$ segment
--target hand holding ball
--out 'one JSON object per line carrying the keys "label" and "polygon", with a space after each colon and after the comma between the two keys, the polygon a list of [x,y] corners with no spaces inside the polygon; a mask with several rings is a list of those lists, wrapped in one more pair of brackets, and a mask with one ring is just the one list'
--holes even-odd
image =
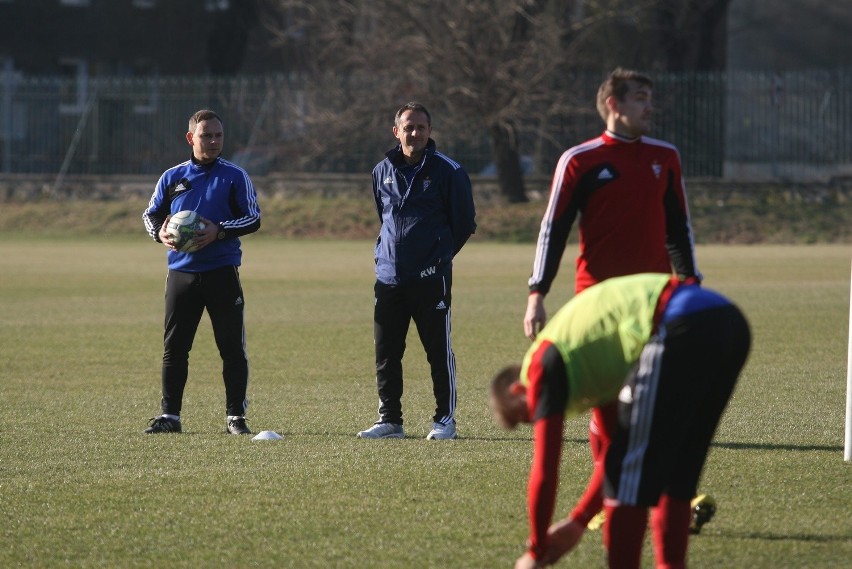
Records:
{"label": "hand holding ball", "polygon": [[185,210],[174,214],[170,218],[166,226],[166,232],[172,237],[175,249],[182,252],[194,252],[199,248],[195,240],[196,236],[196,231],[200,231],[206,227],[200,215],[193,211]]}

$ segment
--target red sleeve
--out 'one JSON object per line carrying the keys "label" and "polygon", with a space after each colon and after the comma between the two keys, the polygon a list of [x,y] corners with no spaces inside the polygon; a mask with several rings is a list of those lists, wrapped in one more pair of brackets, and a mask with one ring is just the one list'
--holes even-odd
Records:
{"label": "red sleeve", "polygon": [[544,295],[548,293],[558,271],[571,228],[577,216],[578,207],[574,197],[575,185],[574,172],[577,164],[570,149],[564,153],[557,164],[551,184],[550,195],[547,208],[542,219],[536,249],[532,274],[528,282],[531,292],[538,292]]}
{"label": "red sleeve", "polygon": [[534,450],[528,486],[528,508],[530,527],[530,552],[534,558],[538,559],[546,546],[547,534],[554,513],[559,474],[559,469],[562,447],[564,415],[550,415],[534,422]]}

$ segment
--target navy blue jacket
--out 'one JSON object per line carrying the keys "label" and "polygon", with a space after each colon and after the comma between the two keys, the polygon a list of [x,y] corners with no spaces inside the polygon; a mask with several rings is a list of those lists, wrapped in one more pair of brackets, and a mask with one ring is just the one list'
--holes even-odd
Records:
{"label": "navy blue jacket", "polygon": [[435,141],[429,139],[422,162],[417,166],[410,186],[399,169],[405,165],[400,145],[386,154],[386,158],[376,165],[371,174],[375,203],[381,226],[375,249],[376,277],[379,282],[392,285],[403,284],[426,278],[431,278],[446,274],[451,270],[453,257],[458,253],[476,229],[474,204],[470,179],[460,164],[437,151]]}
{"label": "navy blue jacket", "polygon": [[169,169],[161,176],[143,216],[145,227],[152,239],[159,242],[159,231],[166,217],[182,210],[191,210],[218,224],[225,235],[224,239],[218,240],[195,252],[188,253],[168,250],[167,254],[168,268],[188,272],[202,272],[225,266],[240,266],[242,253],[239,237],[259,230],[261,215],[254,187],[246,171],[221,157],[209,164],[199,164],[193,158]]}

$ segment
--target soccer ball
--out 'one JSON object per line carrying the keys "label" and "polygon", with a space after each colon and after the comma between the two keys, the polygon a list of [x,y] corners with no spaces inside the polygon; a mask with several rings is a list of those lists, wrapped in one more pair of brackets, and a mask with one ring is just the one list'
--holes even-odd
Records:
{"label": "soccer ball", "polygon": [[195,232],[204,228],[205,224],[201,220],[201,216],[193,211],[185,210],[174,214],[170,218],[167,225],[166,230],[173,238],[176,249],[182,252],[193,252],[198,249],[194,242]]}

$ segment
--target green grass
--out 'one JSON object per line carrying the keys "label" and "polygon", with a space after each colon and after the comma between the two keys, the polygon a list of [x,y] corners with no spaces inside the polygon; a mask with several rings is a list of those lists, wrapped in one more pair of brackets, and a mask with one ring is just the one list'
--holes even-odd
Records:
{"label": "green grass", "polygon": [[[455,567],[474,568],[509,567],[522,551],[526,534],[525,487],[531,449],[529,428],[506,434],[495,426],[488,413],[486,391],[490,377],[500,366],[520,358],[528,343],[520,331],[533,246],[471,242],[457,261],[454,296],[454,341],[460,380],[459,441],[426,442],[433,404],[423,352],[413,331],[410,336],[404,405],[408,438],[397,441],[360,441],[353,434],[373,422],[377,406],[372,365],[372,266],[370,241],[290,241],[260,236],[245,239],[243,275],[252,376],[249,426],[280,432],[285,440],[257,442],[224,434],[224,389],[208,320],[203,320],[192,354],[184,407],[185,435],[143,436],[145,421],[158,412],[165,265],[163,249],[142,236],[27,239],[5,232],[0,240],[0,398],[4,402],[0,435],[0,564],[5,567]],[[697,250],[706,285],[730,295],[748,314],[755,334],[752,354],[712,449],[701,487],[718,499],[718,515],[690,545],[691,567],[770,568],[837,568],[852,560],[852,466],[842,460],[850,275],[848,246],[703,246]],[[558,512],[563,516],[582,490],[590,469],[585,417],[568,422]],[[560,567],[603,567],[599,532],[590,532]],[[571,288],[570,251],[547,306],[552,313]],[[646,546],[645,563],[652,567],[652,551]]]}

